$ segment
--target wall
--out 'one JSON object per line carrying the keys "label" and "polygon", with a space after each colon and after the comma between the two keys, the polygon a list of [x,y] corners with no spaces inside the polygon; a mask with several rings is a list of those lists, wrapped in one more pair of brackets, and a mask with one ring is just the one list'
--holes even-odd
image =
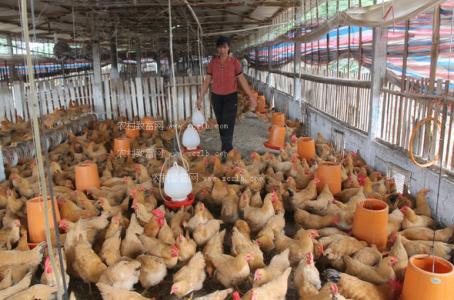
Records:
{"label": "wall", "polygon": [[[412,163],[408,157],[400,150],[392,148],[380,142],[374,142],[371,149],[366,149],[367,141],[367,135],[357,130],[351,128],[329,116],[296,101],[290,96],[274,89],[261,82],[257,82],[251,78],[249,78],[257,89],[266,96],[267,101],[271,101],[274,96],[274,103],[277,110],[287,112],[288,117],[303,120],[309,117],[310,131],[310,136],[315,137],[317,132],[321,132],[326,138],[331,139],[332,128],[340,130],[344,132],[344,137],[345,149],[349,151],[359,151],[364,154],[368,151],[372,151],[374,159],[367,163],[376,169],[386,174],[389,165],[394,164],[410,172],[410,191],[413,195],[422,188],[429,188],[428,198],[430,206],[435,210],[437,194],[438,180],[438,172],[430,169],[423,169]],[[446,225],[454,224],[454,180],[453,176],[443,176],[441,181],[439,198],[438,219],[440,222]]]}

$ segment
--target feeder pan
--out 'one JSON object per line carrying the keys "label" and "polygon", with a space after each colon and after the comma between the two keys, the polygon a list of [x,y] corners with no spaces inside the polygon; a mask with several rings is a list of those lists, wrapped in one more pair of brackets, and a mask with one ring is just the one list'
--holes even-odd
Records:
{"label": "feeder pan", "polygon": [[[27,217],[28,231],[29,241],[33,244],[38,244],[46,239],[44,219],[44,206],[42,196],[38,196],[27,201],[26,204]],[[50,228],[53,229],[55,225],[53,222],[52,206],[51,201],[49,196],[47,202],[48,207],[47,214],[50,224]],[[54,203],[56,210],[56,214],[57,222],[61,221],[60,220],[60,215],[59,211],[58,206],[54,198]]]}
{"label": "feeder pan", "polygon": [[38,243],[28,242],[28,247],[29,245],[30,250],[34,249],[36,246],[40,244],[41,243]]}
{"label": "feeder pan", "polygon": [[297,141],[297,152],[299,156],[300,159],[305,159],[309,161],[315,158],[316,153],[314,140],[310,137],[300,137]]}
{"label": "feeder pan", "polygon": [[317,185],[318,192],[321,192],[325,184],[329,184],[328,185],[332,194],[334,195],[341,192],[342,183],[341,180],[341,167],[340,163],[334,162],[324,161],[319,164],[316,171],[316,175],[320,181]]}
{"label": "feeder pan", "polygon": [[155,129],[155,122],[153,118],[151,117],[147,116],[142,119],[142,127],[145,132],[153,132]]}
{"label": "feeder pan", "polygon": [[197,146],[197,148],[193,149],[188,149],[187,147],[183,147],[182,152],[184,153],[195,154],[199,154],[204,150],[200,147],[202,146]]}
{"label": "feeder pan", "polygon": [[257,100],[256,113],[259,114],[265,114],[266,112],[266,103],[265,98],[262,94],[262,96],[258,96]]}
{"label": "feeder pan", "polygon": [[81,191],[86,190],[92,188],[100,188],[100,181],[97,167],[96,163],[90,162],[85,162],[79,164],[75,166],[75,179],[76,189]]}
{"label": "feeder pan", "polygon": [[283,127],[272,126],[271,131],[270,129],[269,137],[268,141],[264,143],[264,146],[271,149],[276,150],[280,150],[284,148],[285,146],[285,128]]}
{"label": "feeder pan", "polygon": [[129,156],[130,154],[130,140],[127,138],[115,138],[114,141],[114,152],[116,156]]}
{"label": "feeder pan", "polygon": [[191,193],[187,196],[186,200],[180,201],[172,201],[172,199],[168,196],[165,197],[164,204],[167,208],[172,209],[178,209],[182,207],[184,207],[191,206],[193,203],[195,199],[194,195],[195,194]]}
{"label": "feeder pan", "polygon": [[140,136],[140,130],[137,128],[125,128],[125,134],[127,138],[134,139]]}
{"label": "feeder pan", "polygon": [[387,228],[389,207],[384,201],[376,199],[367,199],[358,203],[355,211],[352,232],[353,236],[360,240],[364,240],[370,244],[375,244],[379,250],[384,250],[386,247],[388,235]]}
{"label": "feeder pan", "polygon": [[401,298],[403,300],[451,299],[453,299],[454,293],[454,265],[449,262],[449,261],[437,256],[434,257],[423,254],[415,255],[410,258],[406,269]]}

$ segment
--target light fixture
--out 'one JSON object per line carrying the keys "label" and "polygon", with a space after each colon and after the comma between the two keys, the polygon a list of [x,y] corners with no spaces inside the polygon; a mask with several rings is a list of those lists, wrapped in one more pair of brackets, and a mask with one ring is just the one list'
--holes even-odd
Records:
{"label": "light fixture", "polygon": [[192,115],[192,123],[196,128],[197,129],[202,129],[205,124],[205,118],[201,111],[197,109],[195,109]]}
{"label": "light fixture", "polygon": [[177,162],[174,162],[173,166],[169,169],[165,177],[164,184],[164,190],[165,194],[171,198],[168,200],[175,202],[182,202],[187,200],[188,196],[192,190],[192,183],[188,173],[185,169],[177,164]]}
{"label": "light fixture", "polygon": [[182,139],[182,142],[185,148],[190,151],[192,150],[196,150],[198,147],[200,143],[200,139],[199,135],[197,131],[192,125],[193,124],[189,124],[185,131],[184,131]]}

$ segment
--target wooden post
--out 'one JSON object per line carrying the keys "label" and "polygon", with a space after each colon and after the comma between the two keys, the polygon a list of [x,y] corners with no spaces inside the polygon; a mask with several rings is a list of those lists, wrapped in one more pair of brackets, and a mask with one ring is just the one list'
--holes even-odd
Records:
{"label": "wooden post", "polygon": [[142,76],[142,69],[141,60],[142,56],[141,47],[141,43],[140,38],[137,38],[136,45],[136,59],[137,77],[141,78]]}
{"label": "wooden post", "polygon": [[[293,69],[294,77],[294,99],[295,101],[299,101],[301,103],[302,98],[301,95],[301,80],[300,76],[301,72],[301,42],[296,41],[295,43],[294,41],[294,71]],[[299,28],[296,32],[296,38],[301,37],[301,31]],[[301,11],[301,7],[297,7],[296,10],[296,14],[294,15],[298,16],[298,12]],[[303,13],[305,12],[300,12]]]}
{"label": "wooden post", "polygon": [[[387,32],[385,27],[377,27],[373,29],[373,59],[371,72],[372,76],[371,81],[371,95],[369,112],[368,139],[370,144],[374,142],[376,138],[380,137],[381,125],[381,94],[382,88],[386,74],[387,42]],[[373,149],[372,145],[366,148],[368,149],[367,157],[369,158],[368,162],[373,164],[373,154],[371,150]]]}
{"label": "wooden post", "polygon": [[432,94],[434,91],[435,81],[437,66],[439,50],[440,36],[440,5],[436,6],[434,10],[433,21],[433,28],[432,43],[431,56],[430,73],[430,77],[429,90]]}
{"label": "wooden post", "polygon": [[99,47],[99,43],[97,39],[93,43],[93,67],[94,71],[93,92],[93,98],[94,108],[95,112],[100,119],[104,119],[104,114],[105,110],[103,100],[102,88],[101,71],[100,51]]}

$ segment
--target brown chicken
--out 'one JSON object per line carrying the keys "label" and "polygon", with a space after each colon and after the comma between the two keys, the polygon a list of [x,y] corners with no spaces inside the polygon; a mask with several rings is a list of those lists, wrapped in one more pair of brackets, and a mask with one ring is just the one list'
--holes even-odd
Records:
{"label": "brown chicken", "polygon": [[289,248],[289,258],[291,265],[295,265],[305,257],[306,253],[314,251],[314,245],[313,241],[318,235],[317,231],[312,230],[308,230],[300,229],[295,235],[293,239],[287,236],[282,232],[278,233],[276,236],[275,244],[277,252],[281,252]]}
{"label": "brown chicken", "polygon": [[271,260],[269,265],[264,268],[257,269],[254,273],[254,286],[259,286],[264,284],[270,281],[280,274],[286,269],[290,266],[289,257],[289,249],[287,249],[282,252],[274,256]]}
{"label": "brown chicken", "polygon": [[311,180],[306,188],[298,192],[293,191],[289,189],[290,195],[290,201],[294,209],[298,209],[299,208],[304,209],[306,202],[313,200],[317,198],[317,181],[318,180],[315,179]]}
{"label": "brown chicken", "polygon": [[52,299],[57,291],[57,287],[52,287],[48,285],[40,284],[36,284],[28,288],[17,293],[10,297],[8,297],[8,299],[13,300],[34,299]]}
{"label": "brown chicken", "polygon": [[366,247],[361,249],[355,253],[352,257],[353,259],[362,263],[366,265],[373,266],[375,266],[382,258],[382,253],[378,250],[376,246],[372,244],[371,247]]}
{"label": "brown chicken", "polygon": [[223,223],[222,220],[212,219],[203,224],[199,224],[194,230],[192,235],[194,240],[197,244],[197,245],[202,246],[220,230],[220,224]]}
{"label": "brown chicken", "polygon": [[258,244],[251,241],[249,237],[244,235],[234,226],[232,236],[232,255],[238,255],[241,253],[251,253],[254,258],[249,263],[250,269],[255,270],[264,266],[264,259],[263,254]]}
{"label": "brown chicken", "polygon": [[325,227],[327,227],[338,224],[341,218],[337,215],[333,215],[321,216],[314,214],[312,214],[306,211],[301,209],[297,209],[294,214],[294,218],[296,223],[300,225],[304,228],[315,229],[319,229]]}
{"label": "brown chicken", "polygon": [[88,218],[93,217],[97,215],[96,211],[89,210],[85,210],[79,207],[73,202],[69,200],[61,198],[58,198],[57,201],[59,205],[60,213],[62,219],[65,219],[72,222],[77,222],[79,219],[84,218]]}
{"label": "brown chicken", "polygon": [[11,227],[5,227],[1,229],[0,230],[0,245],[5,245],[8,250],[11,250],[13,245],[20,240],[20,230],[21,226],[20,222],[17,218],[10,226]]}
{"label": "brown chicken", "polygon": [[431,227],[435,224],[432,218],[425,216],[420,216],[415,213],[410,207],[406,206],[405,206],[401,208],[402,213],[404,214],[404,218],[402,222],[402,228],[405,229],[412,227]]}
{"label": "brown chicken", "polygon": [[194,216],[190,218],[186,225],[184,226],[188,226],[191,230],[195,230],[196,227],[201,224],[204,224],[210,220],[214,218],[212,214],[210,212],[205,206],[202,202],[198,202],[195,207],[195,209]]}
{"label": "brown chicken", "polygon": [[417,194],[415,204],[416,204],[415,213],[419,215],[422,215],[427,217],[432,218],[432,211],[427,201],[426,196],[429,191],[429,189],[421,189]]}
{"label": "brown chicken", "polygon": [[216,291],[207,295],[199,297],[195,297],[194,300],[225,300],[233,291],[233,289],[229,288],[230,289],[220,290]]}
{"label": "brown chicken", "polygon": [[126,299],[131,300],[155,300],[155,298],[146,298],[135,292],[122,289],[113,287],[109,285],[102,283],[98,283],[97,286],[100,291],[103,298],[103,300],[122,300]]}
{"label": "brown chicken", "polygon": [[273,197],[273,193],[268,193],[265,197],[262,207],[258,208],[253,207],[249,206],[249,203],[246,203],[243,212],[244,218],[248,223],[250,227],[252,232],[257,232],[262,229],[271,217],[275,215],[275,211],[273,205],[273,201],[275,201],[275,197]]}
{"label": "brown chicken", "polygon": [[134,258],[143,253],[144,251],[144,246],[138,236],[143,233],[143,228],[138,224],[137,219],[135,214],[132,214],[130,222],[128,227],[126,231],[126,235],[121,244],[121,252],[122,256],[126,256],[129,257]]}
{"label": "brown chicken", "polygon": [[[51,264],[50,258],[48,255],[45,260],[44,267],[44,271],[41,276],[40,283],[43,284],[54,287],[58,287],[57,281],[57,277],[58,279],[59,277],[60,281],[59,283],[62,288],[63,286],[63,278],[61,275],[61,268],[60,261],[58,257],[55,257],[56,267],[57,267],[58,277]],[[69,276],[66,272],[66,261],[63,257],[63,264],[65,272],[64,275],[66,284],[69,284],[70,280]]]}
{"label": "brown chicken", "polygon": [[191,259],[187,264],[174,274],[173,279],[173,284],[170,293],[175,295],[180,298],[194,291],[197,291],[203,288],[203,284],[206,278],[205,267],[205,260],[203,255],[201,252],[197,252]]}
{"label": "brown chicken", "polygon": [[424,240],[431,241],[435,236],[435,241],[445,242],[445,243],[449,242],[452,238],[454,231],[454,226],[450,226],[445,228],[437,230],[433,230],[429,228],[425,227],[411,227],[399,232],[399,234],[406,238],[410,240]]}
{"label": "brown chicken", "polygon": [[253,258],[252,254],[246,253],[241,253],[236,257],[224,254],[218,254],[210,255],[210,260],[213,264],[216,269],[216,277],[219,282],[226,287],[232,287],[242,282],[249,276],[250,272],[249,263]]}
{"label": "brown chicken", "polygon": [[305,299],[310,299],[309,297],[313,295],[317,295],[317,291],[321,289],[321,282],[320,275],[318,270],[315,266],[312,253],[308,252],[305,259],[302,259],[298,265],[295,271],[294,278],[294,282],[296,286],[300,288],[299,290],[300,294],[300,298]]}
{"label": "brown chicken", "polygon": [[333,269],[327,269],[324,273],[328,281],[336,284],[338,287],[341,294],[348,298],[358,300],[384,300],[395,299],[400,294],[401,286],[398,281],[392,281],[379,285],[375,285],[369,282],[364,281],[354,276],[345,273],[341,273]]}
{"label": "brown chicken", "polygon": [[390,280],[395,280],[396,276],[393,268],[398,262],[397,258],[393,256],[386,257],[380,261],[380,263],[375,267],[364,264],[357,260],[349,256],[345,256],[344,261],[346,265],[346,273],[351,275],[356,276],[360,279],[374,284],[382,284],[387,282]]}
{"label": "brown chicken", "polygon": [[109,267],[108,267],[99,279],[99,283],[104,283],[116,288],[119,288],[127,290],[133,290],[134,285],[138,282],[139,278],[141,263],[136,260],[124,259]]}
{"label": "brown chicken", "polygon": [[389,252],[389,255],[393,256],[397,258],[397,264],[394,265],[393,268],[396,274],[396,276],[399,280],[403,280],[408,263],[409,259],[407,252],[402,242],[402,238],[400,234],[398,234],[395,239],[394,243]]}
{"label": "brown chicken", "polygon": [[287,293],[288,285],[288,278],[292,269],[289,267],[282,273],[272,280],[259,287],[255,287],[245,294],[242,298],[244,300],[273,299],[284,299]]}
{"label": "brown chicken", "polygon": [[433,253],[437,256],[443,257],[448,260],[451,258],[451,253],[454,249],[454,245],[436,241],[434,245],[435,247],[432,253],[432,245],[433,245],[432,241],[424,241],[414,240],[414,241],[406,239],[405,237],[400,237],[402,238],[402,242],[406,250],[409,257],[418,254],[427,254],[429,255]]}
{"label": "brown chicken", "polygon": [[102,245],[102,248],[99,254],[100,256],[106,264],[107,266],[111,266],[120,261],[121,257],[120,247],[121,245],[121,230],[117,230],[114,234],[106,238]]}
{"label": "brown chicken", "polygon": [[139,278],[141,285],[146,289],[150,289],[148,288],[158,285],[166,277],[167,273],[167,269],[166,265],[162,259],[154,256],[146,255],[141,255],[136,258],[141,264],[140,274]]}
{"label": "brown chicken", "polygon": [[190,238],[189,233],[188,231],[185,236],[182,234],[179,235],[176,240],[176,244],[179,250],[179,260],[184,262],[188,260],[195,254],[197,246],[196,242]]}
{"label": "brown chicken", "polygon": [[20,292],[25,290],[30,286],[33,274],[31,273],[33,272],[29,272],[25,274],[25,275],[18,279],[17,283],[9,287],[2,290],[0,290],[0,299],[6,299]]}
{"label": "brown chicken", "polygon": [[176,245],[172,245],[166,244],[158,239],[150,237],[144,235],[140,235],[139,238],[142,243],[143,243],[144,249],[148,254],[162,258],[169,269],[175,267],[178,261],[179,251],[178,247]]}
{"label": "brown chicken", "polygon": [[108,268],[102,261],[100,257],[95,253],[90,244],[87,241],[81,240],[74,246],[74,261],[69,261],[72,265],[73,269],[76,273],[84,282],[89,283],[97,283],[100,277],[104,272]]}

